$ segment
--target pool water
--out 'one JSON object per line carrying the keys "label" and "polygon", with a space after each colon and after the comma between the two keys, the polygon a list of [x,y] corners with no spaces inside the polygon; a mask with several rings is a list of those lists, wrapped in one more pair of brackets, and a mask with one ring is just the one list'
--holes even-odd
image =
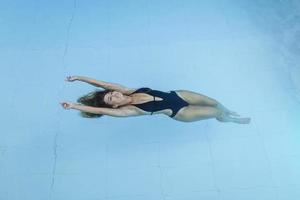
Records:
{"label": "pool water", "polygon": [[[123,1],[93,0],[85,1],[73,0],[53,1],[21,0],[15,1],[1,0],[0,5],[0,23],[1,103],[2,107],[0,141],[0,200],[66,200],[200,200],[275,200],[300,199],[300,2],[295,0],[271,1],[212,0],[190,1],[127,0]],[[144,116],[121,118],[106,116],[94,119],[81,118],[77,110],[64,110],[58,103],[63,101],[76,102],[77,98],[94,90],[94,86],[79,81],[71,82],[63,81],[68,75],[82,75],[109,82],[118,83],[131,88],[149,87],[153,89],[164,91],[184,89],[194,91],[216,99],[227,107],[252,120],[248,125],[225,123],[212,119],[189,123],[180,122],[163,115]]]}

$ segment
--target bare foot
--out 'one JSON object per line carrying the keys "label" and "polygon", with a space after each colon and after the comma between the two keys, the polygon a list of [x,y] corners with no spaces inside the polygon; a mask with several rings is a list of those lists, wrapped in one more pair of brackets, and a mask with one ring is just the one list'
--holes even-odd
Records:
{"label": "bare foot", "polygon": [[228,114],[234,116],[239,117],[240,116],[237,112],[231,111],[229,111]]}
{"label": "bare foot", "polygon": [[233,118],[233,122],[241,124],[249,124],[251,120],[251,118]]}
{"label": "bare foot", "polygon": [[223,122],[232,122],[242,124],[249,124],[251,120],[251,118],[236,118],[232,117],[225,113],[221,116],[216,118],[218,121]]}

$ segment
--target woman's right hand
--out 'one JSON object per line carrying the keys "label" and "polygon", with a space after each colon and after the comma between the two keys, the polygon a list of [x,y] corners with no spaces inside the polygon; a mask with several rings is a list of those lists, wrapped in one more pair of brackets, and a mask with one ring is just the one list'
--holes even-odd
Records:
{"label": "woman's right hand", "polygon": [[72,82],[79,79],[78,78],[77,76],[67,76],[65,80],[69,82]]}
{"label": "woman's right hand", "polygon": [[70,109],[74,107],[74,103],[68,102],[62,102],[60,103],[63,108],[66,109]]}

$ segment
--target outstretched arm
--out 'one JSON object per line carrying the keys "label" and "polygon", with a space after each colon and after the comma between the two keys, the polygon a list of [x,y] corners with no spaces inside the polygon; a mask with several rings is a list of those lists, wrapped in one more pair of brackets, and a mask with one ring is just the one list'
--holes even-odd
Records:
{"label": "outstretched arm", "polygon": [[104,81],[98,80],[84,76],[75,76],[74,75],[73,80],[77,80],[82,81],[88,83],[97,87],[101,87],[105,89],[117,91],[122,92],[124,94],[130,94],[135,91],[135,89],[129,88],[126,87],[119,84],[106,82]]}
{"label": "outstretched arm", "polygon": [[123,107],[115,109],[112,108],[96,107],[87,106],[75,103],[63,102],[60,104],[66,109],[74,109],[86,112],[97,114],[109,115],[111,116],[120,117],[135,116],[140,115],[136,110],[132,109],[129,107]]}

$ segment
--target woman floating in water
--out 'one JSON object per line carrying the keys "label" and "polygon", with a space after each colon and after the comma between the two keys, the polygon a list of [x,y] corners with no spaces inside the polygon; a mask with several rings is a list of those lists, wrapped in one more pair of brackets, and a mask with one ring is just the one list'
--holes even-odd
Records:
{"label": "woman floating in water", "polygon": [[78,80],[94,85],[94,86],[103,88],[106,90],[97,90],[79,98],[77,101],[79,104],[67,102],[62,102],[61,105],[66,109],[76,109],[81,111],[81,116],[90,118],[95,117],[100,117],[103,115],[108,115],[116,117],[124,117],[154,114],[164,114],[176,120],[184,122],[191,122],[205,119],[214,118],[221,122],[233,122],[242,124],[246,124],[250,123],[250,118],[240,118],[237,113],[229,110],[217,101],[204,95],[190,91],[184,90],[176,90],[168,92],[164,92],[157,90],[153,90],[149,88],[145,87],[137,89],[128,88],[118,84],[110,83],[82,76],[67,76],[66,81],[72,82]]}

